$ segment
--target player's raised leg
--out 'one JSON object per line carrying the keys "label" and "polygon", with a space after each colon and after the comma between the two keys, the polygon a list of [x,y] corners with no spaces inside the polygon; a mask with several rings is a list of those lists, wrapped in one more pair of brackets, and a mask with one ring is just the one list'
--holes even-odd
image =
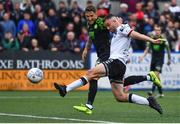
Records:
{"label": "player's raised leg", "polygon": [[59,91],[60,96],[64,97],[67,93],[79,87],[86,85],[89,81],[96,80],[103,76],[105,76],[106,72],[105,68],[103,64],[100,64],[95,67],[87,71],[86,75],[75,81],[67,85],[68,86],[57,84],[59,83],[54,83],[54,87]]}
{"label": "player's raised leg", "polygon": [[146,75],[144,76],[140,75],[136,76],[137,75],[133,76],[135,75],[131,76],[129,76],[124,79],[124,86],[132,85],[135,84],[145,81],[152,81],[154,85],[159,86],[157,87],[162,87],[161,81],[160,81],[158,77],[155,73],[156,72],[152,71],[150,72]]}
{"label": "player's raised leg", "polygon": [[130,94],[126,93],[123,92],[123,84],[115,83],[111,83],[112,91],[115,97],[115,99],[119,102],[128,102],[137,104],[141,105],[145,105],[149,106],[154,109],[161,114],[163,113],[161,106],[160,106],[154,98],[155,97],[151,97],[147,98],[134,94]]}

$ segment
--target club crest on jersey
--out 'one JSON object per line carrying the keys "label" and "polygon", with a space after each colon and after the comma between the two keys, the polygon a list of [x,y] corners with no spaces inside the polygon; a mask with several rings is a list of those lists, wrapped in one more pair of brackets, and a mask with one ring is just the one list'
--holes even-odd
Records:
{"label": "club crest on jersey", "polygon": [[96,23],[94,26],[94,29],[97,29],[98,27]]}
{"label": "club crest on jersey", "polygon": [[119,30],[122,32],[124,30],[124,26],[121,26],[121,28]]}

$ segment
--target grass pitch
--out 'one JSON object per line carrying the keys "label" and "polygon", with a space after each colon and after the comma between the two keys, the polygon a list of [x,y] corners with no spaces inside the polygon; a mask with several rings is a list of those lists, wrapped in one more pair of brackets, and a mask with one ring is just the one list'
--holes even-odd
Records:
{"label": "grass pitch", "polygon": [[[163,106],[164,113],[162,116],[152,109],[146,106],[143,106],[126,103],[120,103],[116,102],[113,96],[111,91],[98,91],[94,105],[95,108],[92,115],[86,115],[83,113],[78,112],[71,107],[74,105],[79,105],[86,102],[87,96],[87,92],[83,91],[78,91],[69,93],[64,99],[60,97],[57,92],[51,91],[0,91],[0,123],[40,123],[38,122],[51,123],[100,123],[114,122],[123,123],[156,123],[180,123],[180,91],[173,91],[165,92],[165,97],[161,99],[159,97],[158,102]],[[146,96],[146,91],[135,91],[135,93],[141,95]]]}

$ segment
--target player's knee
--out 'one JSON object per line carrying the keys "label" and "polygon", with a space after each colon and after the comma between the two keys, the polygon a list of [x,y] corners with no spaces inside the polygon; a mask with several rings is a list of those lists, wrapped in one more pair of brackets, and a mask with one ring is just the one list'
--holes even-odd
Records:
{"label": "player's knee", "polygon": [[93,79],[97,78],[95,71],[92,69],[91,69],[87,71],[86,75],[89,79]]}
{"label": "player's knee", "polygon": [[115,96],[116,101],[119,102],[125,102],[126,101],[126,97],[123,95],[117,95],[119,96]]}

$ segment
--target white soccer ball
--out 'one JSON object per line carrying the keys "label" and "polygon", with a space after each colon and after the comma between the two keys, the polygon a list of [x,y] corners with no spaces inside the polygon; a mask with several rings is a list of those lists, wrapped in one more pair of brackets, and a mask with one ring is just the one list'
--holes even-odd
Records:
{"label": "white soccer ball", "polygon": [[32,83],[36,83],[35,84],[40,82],[43,78],[43,71],[41,69],[37,68],[32,68],[28,71],[27,76],[28,80]]}

